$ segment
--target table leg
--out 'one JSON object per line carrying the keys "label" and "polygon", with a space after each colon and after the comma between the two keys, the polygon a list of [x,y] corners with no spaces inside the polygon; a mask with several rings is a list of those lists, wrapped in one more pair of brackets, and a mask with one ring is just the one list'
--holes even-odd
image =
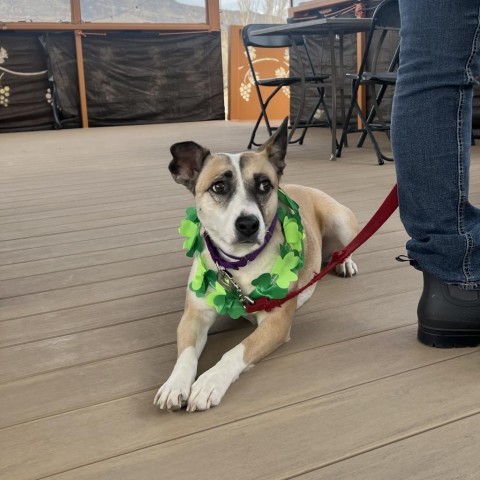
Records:
{"label": "table leg", "polygon": [[[342,129],[345,123],[345,102],[344,81],[345,77],[344,70],[344,36],[343,32],[339,34],[340,36],[340,40],[339,63],[339,86],[341,105],[341,118],[342,124]],[[346,137],[344,144],[348,148],[348,142]]]}
{"label": "table leg", "polygon": [[335,33],[331,30],[329,34],[330,44],[331,67],[332,69],[332,132],[331,153],[330,160],[336,160],[336,144],[337,116],[337,102],[336,95],[337,85],[336,78],[337,74],[336,70],[335,51]]}
{"label": "table leg", "polygon": [[297,128],[302,114],[304,109],[306,97],[306,89],[305,70],[300,52],[297,44],[292,35],[289,35],[290,41],[298,61],[299,68],[300,72],[301,82],[301,99],[297,114],[293,123],[291,126],[291,130],[288,139],[289,143],[292,140],[294,133]]}

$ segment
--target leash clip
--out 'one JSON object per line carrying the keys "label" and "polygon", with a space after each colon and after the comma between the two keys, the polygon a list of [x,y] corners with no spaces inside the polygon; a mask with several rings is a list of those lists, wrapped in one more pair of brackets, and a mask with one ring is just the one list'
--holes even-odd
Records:
{"label": "leash clip", "polygon": [[216,262],[217,270],[217,280],[220,285],[228,292],[232,294],[236,294],[239,298],[240,303],[245,307],[247,305],[253,305],[254,301],[249,297],[242,292],[241,288],[235,281],[231,273],[227,270],[222,268]]}

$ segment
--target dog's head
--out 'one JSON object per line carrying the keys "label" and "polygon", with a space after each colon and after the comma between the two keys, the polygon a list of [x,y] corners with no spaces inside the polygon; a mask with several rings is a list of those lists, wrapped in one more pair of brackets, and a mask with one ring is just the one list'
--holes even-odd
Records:
{"label": "dog's head", "polygon": [[171,148],[173,158],[169,165],[169,169],[176,182],[185,185],[195,196],[198,217],[215,244],[227,252],[243,255],[259,247],[264,241],[266,232],[274,218],[277,208],[277,191],[280,178],[283,173],[288,140],[288,119],[285,119],[269,140],[255,152],[246,152],[238,154],[229,154],[223,153],[211,154],[209,150],[191,141],[173,144]]}

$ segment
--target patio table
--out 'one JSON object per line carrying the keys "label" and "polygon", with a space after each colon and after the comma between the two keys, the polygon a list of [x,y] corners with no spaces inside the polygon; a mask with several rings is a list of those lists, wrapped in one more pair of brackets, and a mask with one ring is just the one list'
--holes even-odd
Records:
{"label": "patio table", "polygon": [[[337,93],[337,83],[341,92],[342,113],[344,109],[344,91],[343,87],[344,83],[343,58],[343,38],[345,34],[350,34],[369,31],[371,24],[371,19],[367,18],[346,18],[336,17],[334,18],[322,18],[313,20],[303,21],[258,30],[253,34],[261,36],[281,34],[311,36],[326,36],[329,38],[330,50],[330,58],[332,70],[332,80],[331,84],[332,94],[332,132],[331,153],[330,160],[336,160],[337,140]],[[338,35],[340,43],[339,66],[339,78],[337,78],[337,64],[335,52],[335,39]],[[302,88],[305,87],[304,79],[306,75],[301,67],[300,72],[302,79]],[[292,42],[292,46],[295,50],[295,42]]]}

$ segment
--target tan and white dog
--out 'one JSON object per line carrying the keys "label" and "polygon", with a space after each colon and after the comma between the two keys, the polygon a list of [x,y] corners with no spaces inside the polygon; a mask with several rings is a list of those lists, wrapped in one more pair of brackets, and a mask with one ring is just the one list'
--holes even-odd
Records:
{"label": "tan and white dog", "polygon": [[[257,249],[264,243],[266,234],[277,212],[277,191],[284,168],[287,145],[287,120],[258,151],[235,154],[213,153],[193,142],[176,143],[171,148],[173,159],[168,167],[175,181],[186,186],[195,196],[198,218],[214,244],[222,250],[240,258]],[[258,328],[238,345],[223,355],[220,361],[196,380],[198,359],[207,341],[207,333],[219,314],[201,298],[187,288],[185,309],[177,331],[178,358],[172,373],[156,394],[154,404],[163,410],[175,410],[187,405],[187,411],[205,410],[218,405],[229,387],[243,372],[284,343],[289,340],[293,313],[313,295],[314,285],[297,297],[268,313],[263,311],[253,314]],[[345,246],[358,233],[358,224],[352,211],[319,190],[295,185],[282,185],[282,189],[299,204],[305,236],[304,245],[304,266],[298,273],[298,281],[291,284],[289,290],[303,286],[311,279],[313,272],[319,270],[323,260],[328,260],[332,252]],[[252,290],[251,281],[264,272],[270,272],[284,238],[281,226],[277,223],[270,241],[254,261],[231,273],[244,293]],[[337,274],[346,277],[356,275],[357,267],[349,257],[344,263],[336,267]],[[207,252],[207,267],[213,270],[217,268]],[[197,270],[195,258],[189,283]]]}

